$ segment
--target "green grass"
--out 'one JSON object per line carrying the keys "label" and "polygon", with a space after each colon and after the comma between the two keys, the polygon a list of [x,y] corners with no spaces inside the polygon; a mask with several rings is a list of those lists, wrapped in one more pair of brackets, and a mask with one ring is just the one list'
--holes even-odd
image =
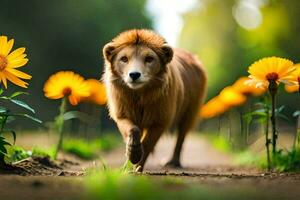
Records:
{"label": "green grass", "polygon": [[214,148],[219,151],[225,153],[232,153],[233,151],[233,149],[228,138],[220,134],[212,132],[208,132],[201,136],[202,137],[210,143],[213,147]]}
{"label": "green grass", "polygon": [[[221,200],[229,199],[233,200],[238,199],[244,199],[245,191],[243,188],[233,188],[233,191],[229,191],[223,187],[205,186],[200,183],[186,179],[175,177],[165,176],[153,177],[145,175],[139,175],[123,173],[119,170],[105,170],[103,171],[90,171],[87,177],[85,177],[85,185],[87,193],[85,199],[106,199],[115,200],[119,199],[128,200],[137,200],[144,199],[142,200],[165,199],[187,199],[192,200],[197,199],[214,200],[216,199]],[[247,191],[247,198],[251,199],[253,196],[253,191]]]}
{"label": "green grass", "polygon": [[[229,142],[225,137],[219,136],[215,134],[210,134],[204,137],[211,143],[213,147],[221,152],[230,154],[233,158],[233,164],[241,166],[254,166],[263,169],[267,169],[267,160],[265,151],[258,153],[254,153],[247,149],[239,152],[232,149]],[[272,169],[279,172],[285,172],[300,171],[300,147],[296,148],[293,148],[289,150],[280,150],[272,160]]]}
{"label": "green grass", "polygon": [[[121,138],[114,135],[109,134],[105,136],[98,139],[93,140],[89,141],[83,139],[69,138],[66,139],[63,144],[62,150],[69,153],[73,154],[83,159],[91,160],[89,159],[99,158],[99,153],[102,152],[109,151],[117,147],[121,144]],[[8,147],[8,152],[6,158],[5,158],[7,162],[16,162],[27,158],[31,156],[39,156],[41,157],[48,156],[52,159],[54,159],[55,150],[55,146],[50,148],[34,147],[30,150],[25,150],[21,147],[12,145]]]}
{"label": "green grass", "polygon": [[21,147],[17,146],[12,146],[8,148],[8,154],[6,157],[6,161],[10,163],[13,162],[15,162],[34,156],[42,157],[49,156],[52,160],[54,157],[55,148],[51,148],[47,149],[38,147],[33,147],[32,150],[25,150]]}
{"label": "green grass", "polygon": [[[271,167],[274,171],[281,172],[299,172],[300,170],[300,148],[293,148],[289,150],[282,150],[278,151],[274,158],[271,154]],[[242,166],[255,166],[263,169],[267,169],[267,157],[265,152],[259,154],[255,154],[252,152],[248,150],[232,154],[234,157],[234,164]]]}
{"label": "green grass", "polygon": [[266,157],[260,154],[255,154],[252,152],[248,150],[246,150],[233,154],[234,158],[234,164],[242,166],[256,166],[262,168],[267,168],[267,163],[265,162],[266,158]]}
{"label": "green grass", "polygon": [[274,166],[277,171],[286,172],[290,172],[295,171],[299,172],[300,170],[300,148],[294,148],[290,150],[282,150],[278,152],[273,160],[273,162]]}
{"label": "green grass", "polygon": [[83,159],[90,160],[95,158],[99,156],[99,153],[105,151],[109,151],[117,147],[118,147],[121,142],[121,138],[117,136],[109,134],[106,135],[98,139],[88,141],[84,139],[76,138],[67,138],[63,143],[62,150],[69,153],[73,154]]}
{"label": "green grass", "polygon": [[48,156],[52,159],[54,159],[54,155],[55,155],[56,148],[54,146],[50,148],[49,148],[33,147],[32,150],[32,156],[39,156],[41,157]]}
{"label": "green grass", "polygon": [[226,137],[218,136],[212,136],[211,135],[210,140],[214,148],[222,152],[227,152],[227,153],[232,151],[232,149],[229,143],[228,139],[224,138]]}
{"label": "green grass", "polygon": [[11,162],[16,162],[27,158],[31,156],[32,154],[32,152],[31,151],[27,151],[22,148],[23,147],[15,146],[10,146],[8,149],[8,153],[6,157],[6,161],[10,163]]}

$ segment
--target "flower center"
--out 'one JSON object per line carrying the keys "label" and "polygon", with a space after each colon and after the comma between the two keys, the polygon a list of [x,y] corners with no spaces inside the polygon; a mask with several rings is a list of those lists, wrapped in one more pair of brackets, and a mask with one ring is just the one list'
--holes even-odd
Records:
{"label": "flower center", "polygon": [[64,88],[63,92],[64,96],[69,96],[72,92],[71,88],[67,87],[68,88]]}
{"label": "flower center", "polygon": [[0,71],[4,70],[6,67],[8,63],[7,64],[7,60],[6,57],[5,57],[1,55],[0,56]]}
{"label": "flower center", "polygon": [[272,73],[268,73],[266,77],[269,82],[272,81],[277,81],[278,79],[279,78],[277,73],[273,72]]}
{"label": "flower center", "polygon": [[273,72],[272,73],[268,73],[266,76],[266,78],[269,82],[273,81],[277,81],[279,77],[277,73]]}

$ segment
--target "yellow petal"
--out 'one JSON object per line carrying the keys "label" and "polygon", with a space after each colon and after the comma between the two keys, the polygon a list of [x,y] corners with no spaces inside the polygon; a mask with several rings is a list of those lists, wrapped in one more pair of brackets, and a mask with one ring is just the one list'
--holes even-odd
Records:
{"label": "yellow petal", "polygon": [[87,96],[90,94],[88,85],[85,81],[84,78],[77,74],[71,71],[60,71],[50,76],[49,78],[44,85],[44,89],[45,96],[49,98],[53,97],[57,97],[58,98],[66,95],[64,91],[65,91],[65,88],[69,88],[72,92],[71,91],[71,95],[68,95],[69,102],[73,105],[77,105],[80,98],[83,97]]}
{"label": "yellow petal", "polygon": [[7,67],[10,68],[16,68],[24,66],[29,60],[25,58],[22,59],[15,60],[11,60],[13,61],[8,60],[8,64]]}
{"label": "yellow petal", "polygon": [[6,52],[7,46],[7,37],[5,36],[0,36],[0,55],[5,56],[4,53]]}
{"label": "yellow petal", "polygon": [[26,49],[23,47],[21,48],[19,48],[15,50],[7,56],[7,59],[10,60],[16,59],[17,57],[24,53]]}
{"label": "yellow petal", "polygon": [[12,74],[20,78],[25,79],[30,79],[33,77],[25,73],[15,69],[11,68],[6,68],[6,71],[8,71]]}
{"label": "yellow petal", "polygon": [[10,81],[16,85],[21,86],[19,87],[27,88],[27,84],[29,84],[25,82],[18,78],[14,75],[13,75],[10,73],[6,71],[4,71],[4,76]]}
{"label": "yellow petal", "polygon": [[64,97],[64,95],[60,94],[51,94],[47,93],[44,95],[48,98],[53,99],[59,99]]}
{"label": "yellow petal", "polygon": [[1,80],[3,83],[6,89],[7,89],[7,81],[5,77],[2,72],[0,72],[0,76]]}
{"label": "yellow petal", "polygon": [[13,59],[10,59],[10,61],[20,60],[24,58],[26,58],[27,54],[21,54],[19,55]]}
{"label": "yellow petal", "polygon": [[299,86],[300,88],[299,83],[298,85],[294,85],[290,86],[291,85],[285,85],[285,90],[289,93],[298,92],[299,90]]}
{"label": "yellow petal", "polygon": [[[283,58],[275,57],[266,57],[255,62],[249,67],[248,72],[253,76],[249,78],[256,78],[258,82],[261,81],[261,82],[268,81],[267,78],[267,74],[274,73],[278,74],[278,79],[284,78],[289,75],[290,72],[295,68],[292,61]],[[262,83],[262,85],[267,85],[264,83]],[[279,80],[274,80],[277,81]]]}
{"label": "yellow petal", "polygon": [[68,98],[71,105],[74,105],[72,106],[78,105],[78,101],[76,97],[77,96],[71,95],[70,94]]}
{"label": "yellow petal", "polygon": [[14,43],[14,39],[12,39],[8,41],[5,51],[3,52],[3,56],[7,56],[10,52],[12,48]]}

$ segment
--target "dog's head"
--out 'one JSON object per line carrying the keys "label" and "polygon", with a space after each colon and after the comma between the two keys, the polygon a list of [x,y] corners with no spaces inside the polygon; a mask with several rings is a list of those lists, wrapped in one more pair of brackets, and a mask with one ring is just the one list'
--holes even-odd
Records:
{"label": "dog's head", "polygon": [[173,59],[173,51],[171,47],[167,45],[165,39],[152,31],[148,30],[130,30],[120,34],[109,43],[104,46],[103,53],[106,63],[106,67],[109,67],[114,77],[114,80],[119,80],[130,88],[133,89],[139,89],[153,82],[163,82],[162,76],[166,71],[167,64]]}

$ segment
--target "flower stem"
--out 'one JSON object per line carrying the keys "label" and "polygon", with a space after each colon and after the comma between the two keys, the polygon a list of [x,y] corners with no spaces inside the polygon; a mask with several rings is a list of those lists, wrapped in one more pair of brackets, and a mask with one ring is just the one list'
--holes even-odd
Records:
{"label": "flower stem", "polygon": [[[3,117],[0,127],[0,135],[3,134],[3,130],[6,124],[8,116],[6,115],[1,116]],[[5,156],[4,152],[0,152],[0,168],[2,168],[6,165],[5,160]],[[5,148],[4,145],[3,147]]]}
{"label": "flower stem", "polygon": [[271,110],[271,115],[272,133],[272,153],[274,158],[275,158],[277,150],[276,149],[277,139],[278,137],[276,127],[276,119],[275,115],[276,101],[276,96],[278,87],[276,82],[272,80],[271,79],[269,86],[269,92],[271,96],[272,107]]}
{"label": "flower stem", "polygon": [[296,137],[294,146],[297,150],[300,146],[300,116],[299,114],[297,121],[296,133]]}
{"label": "flower stem", "polygon": [[265,136],[265,141],[267,156],[267,166],[269,172],[271,168],[270,152],[269,146],[271,142],[271,140],[269,138],[269,109],[267,105],[266,111],[266,115],[267,115],[266,119]]}
{"label": "flower stem", "polygon": [[218,133],[220,136],[221,126],[221,116],[218,116]]}
{"label": "flower stem", "polygon": [[[296,128],[296,132],[294,144],[294,148],[297,150],[300,146],[300,115],[298,115],[297,120]],[[300,97],[300,85],[299,87],[299,99]],[[300,84],[300,78],[299,80],[299,86]]]}
{"label": "flower stem", "polygon": [[6,124],[8,117],[9,116],[5,115],[4,114],[3,119],[1,123],[0,130],[0,134],[4,133],[3,132],[3,130]]}
{"label": "flower stem", "polygon": [[60,112],[57,118],[56,119],[56,123],[55,121],[57,128],[57,130],[59,135],[59,139],[54,156],[54,159],[58,158],[57,157],[57,155],[61,148],[63,143],[63,133],[64,121],[63,117],[65,112],[66,112],[66,106],[67,100],[65,96],[62,100],[59,110]]}

